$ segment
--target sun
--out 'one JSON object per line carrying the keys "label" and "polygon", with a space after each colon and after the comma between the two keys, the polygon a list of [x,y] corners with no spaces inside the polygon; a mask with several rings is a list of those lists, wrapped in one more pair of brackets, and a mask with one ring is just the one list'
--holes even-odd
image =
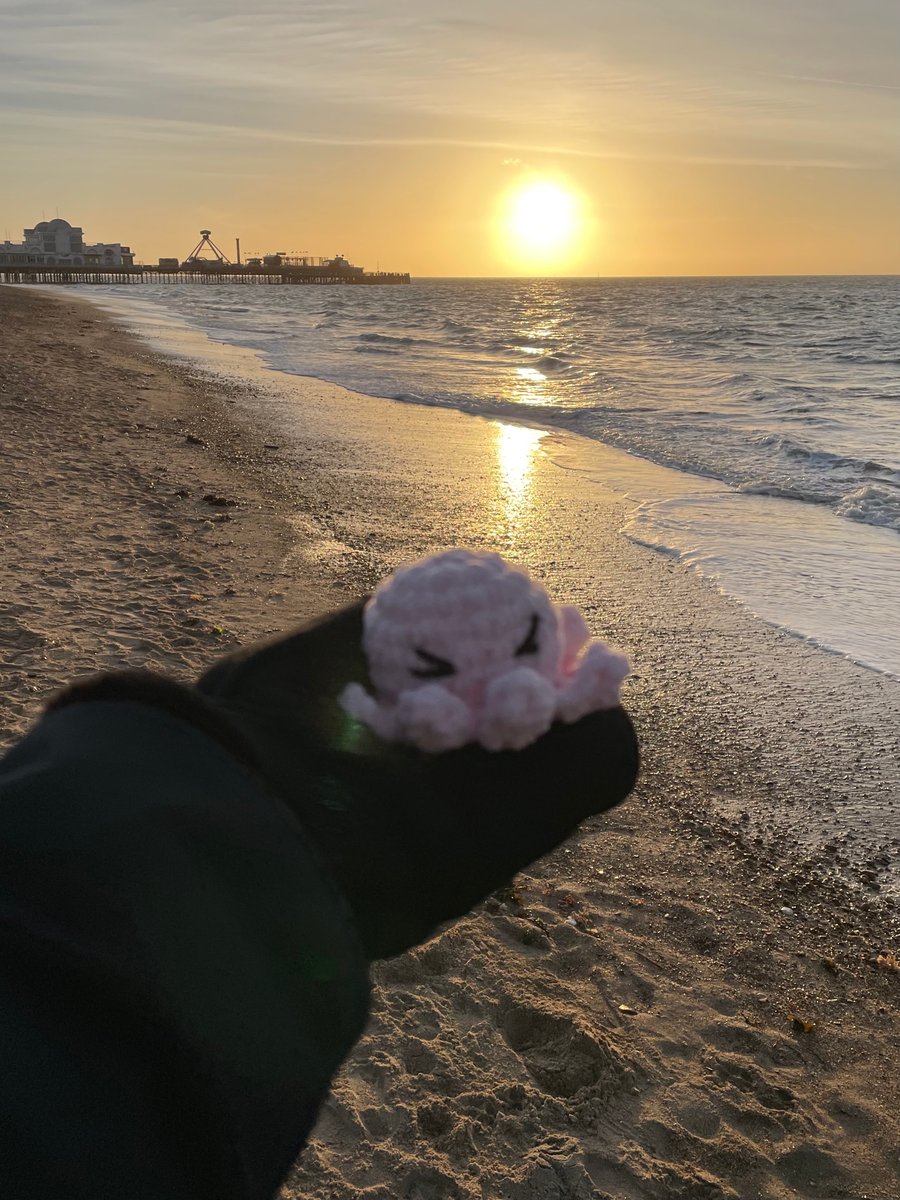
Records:
{"label": "sun", "polygon": [[507,253],[522,266],[561,266],[575,254],[585,223],[582,198],[572,189],[556,181],[548,179],[532,179],[518,185],[507,194],[502,205],[500,232]]}

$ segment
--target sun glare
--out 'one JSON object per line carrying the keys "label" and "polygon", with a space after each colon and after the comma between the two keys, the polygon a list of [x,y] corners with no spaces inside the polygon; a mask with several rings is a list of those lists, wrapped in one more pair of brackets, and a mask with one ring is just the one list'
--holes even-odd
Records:
{"label": "sun glare", "polygon": [[558,183],[548,180],[532,180],[517,187],[506,196],[501,224],[501,234],[509,253],[522,265],[552,266],[561,264],[575,253],[584,222],[580,197],[573,191]]}

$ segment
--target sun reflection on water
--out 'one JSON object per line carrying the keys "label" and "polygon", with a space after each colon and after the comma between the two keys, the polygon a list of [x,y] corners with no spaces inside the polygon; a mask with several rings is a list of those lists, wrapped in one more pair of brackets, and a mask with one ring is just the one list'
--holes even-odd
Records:
{"label": "sun reflection on water", "polygon": [[521,366],[514,369],[515,374],[509,390],[509,399],[525,405],[534,406],[545,406],[552,403],[553,399],[547,378],[539,369],[529,366]]}
{"label": "sun reflection on water", "polygon": [[496,453],[500,488],[500,501],[506,522],[511,526],[518,525],[525,519],[532,504],[532,478],[535,455],[545,435],[543,431],[533,429],[522,426],[497,423]]}

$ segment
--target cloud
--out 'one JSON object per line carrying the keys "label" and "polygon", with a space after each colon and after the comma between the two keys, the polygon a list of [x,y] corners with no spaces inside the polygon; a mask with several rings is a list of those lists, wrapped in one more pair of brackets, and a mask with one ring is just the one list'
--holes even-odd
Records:
{"label": "cloud", "polygon": [[[303,146],[322,149],[362,148],[407,150],[422,149],[466,150],[492,152],[518,151],[555,160],[619,161],[771,168],[808,168],[832,170],[856,170],[872,166],[868,160],[790,155],[736,155],[724,151],[707,155],[676,149],[631,150],[613,146],[602,149],[585,149],[558,144],[522,143],[447,137],[360,136],[281,130],[176,119],[100,116],[70,112],[64,116],[48,113],[20,114],[18,119],[9,119],[7,132],[11,143],[34,146],[36,136],[43,134],[54,141],[62,134],[86,144],[109,145],[116,141],[116,155],[127,154],[130,145],[136,157],[143,157],[147,143],[159,143],[167,155],[188,154],[193,158],[199,146],[204,145],[218,157],[229,151],[236,154],[253,146]],[[537,165],[517,156],[502,158],[502,165],[535,170]]]}
{"label": "cloud", "polygon": [[[258,0],[250,10],[242,0],[65,0],[7,0],[0,64],[0,104],[17,122],[3,121],[9,139],[22,137],[23,121],[49,141],[48,117],[74,137],[131,129],[138,139],[273,141],[316,146],[452,147],[502,151],[513,160],[528,155],[847,168],[896,155],[896,134],[885,113],[848,114],[838,100],[822,102],[822,65],[827,55],[852,78],[863,62],[886,63],[875,29],[864,18],[888,19],[881,0],[865,0],[849,33],[837,2],[821,0],[819,22],[809,23],[808,0],[787,12],[780,0],[723,6],[710,0],[611,5],[591,0],[559,0],[553,7],[533,0],[457,0],[451,13],[439,0]],[[788,51],[770,29],[798,35]]]}
{"label": "cloud", "polygon": [[800,75],[787,75],[783,78],[794,80],[805,83],[809,83],[846,88],[860,89],[866,91],[884,91],[894,93],[900,93],[900,83],[892,84],[877,82],[870,80],[852,80]]}

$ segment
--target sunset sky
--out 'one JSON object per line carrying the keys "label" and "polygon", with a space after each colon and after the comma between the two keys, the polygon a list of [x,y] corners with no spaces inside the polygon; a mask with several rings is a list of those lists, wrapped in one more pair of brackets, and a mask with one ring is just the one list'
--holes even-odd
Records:
{"label": "sunset sky", "polygon": [[[188,253],[205,225],[229,253],[239,235],[245,252],[340,253],[369,268],[409,270],[417,275],[900,273],[900,3],[896,0],[363,0],[256,0],[0,0],[0,236],[20,240],[23,227],[57,214],[84,227],[89,240],[129,242],[142,260]],[[572,204],[568,237],[535,254],[510,232],[510,207],[521,188],[549,183]]]}

